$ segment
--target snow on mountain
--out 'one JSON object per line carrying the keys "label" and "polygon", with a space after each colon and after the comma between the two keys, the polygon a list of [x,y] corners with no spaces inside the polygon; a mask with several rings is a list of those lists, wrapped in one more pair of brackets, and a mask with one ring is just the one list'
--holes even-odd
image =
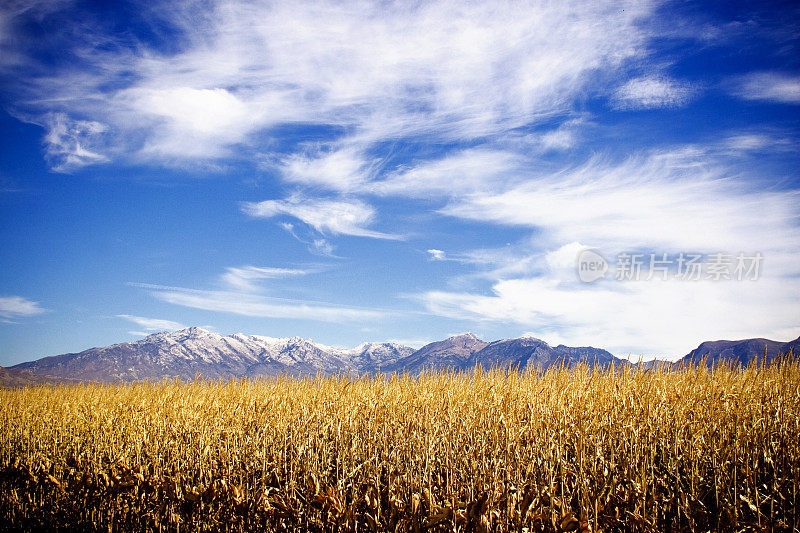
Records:
{"label": "snow on mountain", "polygon": [[[304,375],[342,373],[408,372],[415,375],[422,371],[445,369],[468,370],[475,366],[508,368],[547,367],[553,364],[573,364],[580,362],[603,365],[625,363],[605,350],[589,347],[550,346],[545,341],[531,337],[499,340],[489,343],[468,332],[429,344],[417,350],[399,344],[368,342],[352,348],[332,347],[299,337],[279,338],[238,333],[224,336],[195,326],[177,331],[157,333],[137,341],[44,358],[2,370],[0,382],[19,383],[23,379],[37,381],[101,381],[105,382],[204,377],[209,378],[274,376],[279,374]],[[798,351],[800,339],[787,343],[780,343],[763,339],[750,339],[741,341],[720,341],[703,343],[683,360],[694,361],[707,354],[711,363],[725,358],[744,364],[751,359],[763,356],[766,345],[768,359],[790,350]]]}
{"label": "snow on mountain", "polygon": [[414,349],[406,346],[394,343],[384,343],[368,342],[351,349],[341,350],[340,355],[350,362],[352,368],[356,368],[363,372],[377,372],[391,367],[400,360],[414,353]]}
{"label": "snow on mountain", "polygon": [[554,364],[563,364],[571,365],[581,362],[592,365],[618,364],[623,362],[605,350],[591,347],[583,347],[573,348],[562,345],[553,348],[543,340],[532,337],[522,337],[513,339],[506,339],[493,342],[473,354],[467,362],[468,366],[480,365],[484,368],[497,367],[514,367],[521,370],[528,367],[544,369]]}
{"label": "snow on mountain", "polygon": [[400,359],[387,368],[391,371],[407,371],[413,375],[425,370],[429,371],[451,369],[455,370],[464,368],[469,358],[476,352],[489,344],[473,334],[468,332],[460,335],[453,336],[441,341],[437,341],[426,345],[404,358]]}
{"label": "snow on mountain", "polygon": [[55,356],[17,365],[13,368],[52,378],[109,381],[126,381],[199,376],[211,378],[230,377],[255,377],[282,374],[314,374],[320,371],[328,373],[343,372],[373,372],[413,352],[412,348],[390,343],[366,343],[350,349],[332,347],[297,337],[283,338],[238,334],[225,336],[196,327],[190,327],[179,331],[156,333],[138,341],[91,349],[78,353]]}

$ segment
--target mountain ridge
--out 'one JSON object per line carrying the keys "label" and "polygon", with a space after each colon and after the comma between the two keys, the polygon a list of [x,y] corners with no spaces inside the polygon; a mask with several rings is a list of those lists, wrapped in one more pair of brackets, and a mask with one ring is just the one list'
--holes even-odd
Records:
{"label": "mountain ridge", "polygon": [[237,333],[225,336],[195,327],[175,331],[155,333],[137,341],[92,348],[80,352],[52,356],[16,365],[9,368],[57,379],[66,377],[102,381],[135,381],[144,379],[191,378],[197,375],[208,378],[239,377],[258,377],[282,374],[312,374],[317,372],[378,371],[382,362],[393,362],[412,353],[414,349],[394,343],[364,343],[352,349],[331,347],[300,337],[279,338]]}
{"label": "mountain ridge", "polygon": [[[260,377],[284,374],[297,375],[344,373],[362,374],[404,372],[415,375],[424,372],[447,370],[468,370],[477,366],[524,369],[531,368],[545,369],[553,365],[563,364],[569,366],[582,362],[591,365],[610,365],[633,364],[601,348],[585,347],[551,346],[543,340],[530,336],[486,342],[469,332],[432,342],[417,350],[401,344],[388,342],[364,342],[353,348],[334,347],[299,337],[273,337],[236,333],[225,336],[195,326],[179,330],[155,333],[140,340],[47,357],[5,368],[0,373],[0,385],[13,386],[29,383],[91,381],[105,382],[171,379]],[[800,348],[800,338],[784,343],[760,338],[734,341],[705,341],[674,364],[698,364],[704,360],[709,367],[724,360],[743,365],[753,360],[762,362],[766,347],[767,361],[790,350],[796,353]]]}
{"label": "mountain ridge", "polygon": [[414,374],[424,371],[431,371],[451,369],[455,370],[462,369],[471,355],[490,344],[480,339],[471,332],[467,332],[462,334],[453,336],[443,340],[430,343],[417,350],[402,360],[388,367],[387,371],[407,371]]}
{"label": "mountain ridge", "polygon": [[757,338],[733,340],[706,341],[676,362],[686,364],[698,364],[704,361],[707,366],[711,367],[724,360],[745,366],[754,360],[758,363],[763,363],[766,354],[766,362],[771,362],[779,354],[784,354],[791,352],[796,355],[800,350],[800,336],[799,338],[786,342],[774,341],[763,338]]}

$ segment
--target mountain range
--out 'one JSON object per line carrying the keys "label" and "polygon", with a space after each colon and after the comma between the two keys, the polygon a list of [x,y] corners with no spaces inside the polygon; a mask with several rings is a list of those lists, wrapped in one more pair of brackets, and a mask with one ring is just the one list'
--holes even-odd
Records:
{"label": "mountain range", "polygon": [[[602,349],[591,347],[551,346],[538,338],[524,337],[487,342],[469,332],[431,343],[417,350],[397,343],[364,343],[354,348],[337,348],[297,337],[277,338],[239,333],[225,336],[196,327],[181,330],[152,334],[138,341],[91,349],[80,352],[53,356],[0,369],[0,385],[13,386],[51,382],[95,381],[104,382],[171,379],[242,377],[254,378],[284,374],[295,375],[346,373],[352,374],[406,372],[412,374],[443,369],[464,370],[479,365],[483,367],[545,368],[560,363],[571,365],[582,362],[594,365],[622,364],[627,362]],[[698,364],[703,358],[709,366],[726,359],[743,364],[755,359],[761,361],[766,353],[768,360],[791,349],[796,353],[800,345],[799,339],[784,343],[762,339],[704,342],[677,363]]]}
{"label": "mountain range", "polygon": [[703,342],[679,361],[683,363],[699,364],[704,358],[707,366],[711,367],[724,360],[737,364],[746,365],[753,360],[762,363],[766,354],[766,362],[772,361],[779,354],[786,354],[791,351],[794,355],[800,353],[800,338],[787,342],[774,341],[762,338],[748,339],[734,341],[724,340]]}

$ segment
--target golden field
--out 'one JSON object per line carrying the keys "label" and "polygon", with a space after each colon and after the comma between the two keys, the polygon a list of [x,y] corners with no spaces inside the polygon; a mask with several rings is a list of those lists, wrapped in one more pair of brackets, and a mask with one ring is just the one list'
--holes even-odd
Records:
{"label": "golden field", "polygon": [[704,369],[686,368],[623,369],[553,368],[541,373],[495,371],[404,376],[282,378],[253,381],[42,386],[0,390],[0,530],[225,531],[797,531],[800,527],[800,364],[789,359],[764,367]]}

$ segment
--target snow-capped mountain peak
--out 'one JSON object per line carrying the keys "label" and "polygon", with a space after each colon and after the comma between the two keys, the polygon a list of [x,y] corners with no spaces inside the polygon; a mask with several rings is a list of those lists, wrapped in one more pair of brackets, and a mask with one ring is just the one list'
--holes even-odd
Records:
{"label": "snow-capped mountain peak", "polygon": [[354,349],[332,347],[299,337],[279,338],[238,333],[226,336],[197,327],[189,327],[181,330],[155,333],[137,341],[87,350],[83,352],[46,358],[23,365],[36,372],[46,375],[105,381],[172,378],[177,377],[192,378],[196,375],[213,378],[226,376],[253,377],[286,373],[293,374],[325,372],[368,372],[376,370],[412,352],[412,348],[380,343],[366,343]]}

